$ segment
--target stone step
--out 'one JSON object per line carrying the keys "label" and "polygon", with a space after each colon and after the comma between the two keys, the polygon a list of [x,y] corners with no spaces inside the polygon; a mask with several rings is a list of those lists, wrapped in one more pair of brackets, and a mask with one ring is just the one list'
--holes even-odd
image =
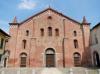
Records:
{"label": "stone step", "polygon": [[39,74],[63,74],[63,72],[56,68],[44,68],[44,70],[43,68]]}
{"label": "stone step", "polygon": [[1,69],[0,70],[0,74],[100,74],[100,69],[95,69],[81,68],[3,68]]}

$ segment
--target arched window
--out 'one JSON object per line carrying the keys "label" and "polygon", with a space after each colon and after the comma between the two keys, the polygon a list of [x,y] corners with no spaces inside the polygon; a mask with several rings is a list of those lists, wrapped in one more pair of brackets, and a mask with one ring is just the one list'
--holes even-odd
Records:
{"label": "arched window", "polygon": [[95,36],[95,41],[97,45],[98,43],[98,39],[96,35]]}
{"label": "arched window", "polygon": [[52,36],[52,27],[48,27],[48,36]]}
{"label": "arched window", "polygon": [[73,32],[74,36],[77,36],[77,32],[75,31]]}
{"label": "arched window", "polygon": [[100,67],[100,62],[99,55],[97,51],[95,51],[94,50],[93,55],[94,66],[99,67]]}
{"label": "arched window", "polygon": [[27,61],[27,54],[25,53],[21,53],[20,56],[20,67],[26,67]]}
{"label": "arched window", "polygon": [[44,29],[42,28],[40,29],[41,33],[41,36],[44,36]]}
{"label": "arched window", "polygon": [[7,58],[5,58],[4,61],[4,67],[6,67],[7,63],[6,65],[7,61]]}
{"label": "arched window", "polygon": [[4,40],[5,39],[1,38],[1,43],[0,48],[2,49],[4,44]]}
{"label": "arched window", "polygon": [[27,44],[26,40],[23,40],[22,43],[23,48],[25,49],[26,47],[26,42]]}
{"label": "arched window", "polygon": [[26,36],[29,36],[29,30],[26,30]]}
{"label": "arched window", "polygon": [[74,43],[74,47],[77,48],[78,48],[78,42],[75,38]]}
{"label": "arched window", "polygon": [[59,36],[59,29],[55,29],[55,36]]}
{"label": "arched window", "polygon": [[2,55],[3,59],[1,60],[4,60],[3,64],[4,62],[4,67],[7,67],[8,60],[9,54],[10,56],[10,51],[9,50],[5,50],[4,53],[3,57]]}
{"label": "arched window", "polygon": [[53,18],[50,16],[48,16],[48,19],[51,20]]}
{"label": "arched window", "polygon": [[44,52],[47,54],[55,54],[55,50],[51,48],[49,48]]}
{"label": "arched window", "polygon": [[0,61],[1,63],[2,54],[0,54]]}
{"label": "arched window", "polygon": [[81,64],[81,57],[80,53],[76,52],[73,54],[74,60],[74,65],[76,66],[80,66]]}

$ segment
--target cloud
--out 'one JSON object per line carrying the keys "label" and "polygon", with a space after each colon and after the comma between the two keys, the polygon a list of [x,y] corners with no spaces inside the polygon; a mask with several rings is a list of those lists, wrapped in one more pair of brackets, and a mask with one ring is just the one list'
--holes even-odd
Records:
{"label": "cloud", "polygon": [[21,0],[21,3],[18,4],[18,8],[21,9],[26,9],[30,10],[34,8],[36,5],[36,3],[31,0]]}

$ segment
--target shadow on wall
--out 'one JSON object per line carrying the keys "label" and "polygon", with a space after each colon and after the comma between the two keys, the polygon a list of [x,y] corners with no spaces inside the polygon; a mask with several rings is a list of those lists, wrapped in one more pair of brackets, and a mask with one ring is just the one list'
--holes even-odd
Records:
{"label": "shadow on wall", "polygon": [[93,67],[92,64],[91,56],[91,52],[90,47],[85,47],[84,52],[82,54],[82,62],[81,62],[83,67],[87,67],[88,68]]}
{"label": "shadow on wall", "polygon": [[100,69],[100,62],[99,55],[97,51],[94,51],[92,57],[93,55],[93,59],[94,67],[99,67]]}

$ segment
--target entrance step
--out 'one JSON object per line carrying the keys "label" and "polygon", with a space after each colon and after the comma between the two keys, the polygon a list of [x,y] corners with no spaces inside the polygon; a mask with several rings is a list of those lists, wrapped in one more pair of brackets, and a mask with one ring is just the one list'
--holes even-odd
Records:
{"label": "entrance step", "polygon": [[100,69],[96,69],[84,68],[78,68],[74,67],[76,68],[1,68],[0,70],[0,74],[100,74]]}
{"label": "entrance step", "polygon": [[39,74],[63,74],[62,71],[58,70],[60,69],[54,68],[45,68],[41,70]]}

